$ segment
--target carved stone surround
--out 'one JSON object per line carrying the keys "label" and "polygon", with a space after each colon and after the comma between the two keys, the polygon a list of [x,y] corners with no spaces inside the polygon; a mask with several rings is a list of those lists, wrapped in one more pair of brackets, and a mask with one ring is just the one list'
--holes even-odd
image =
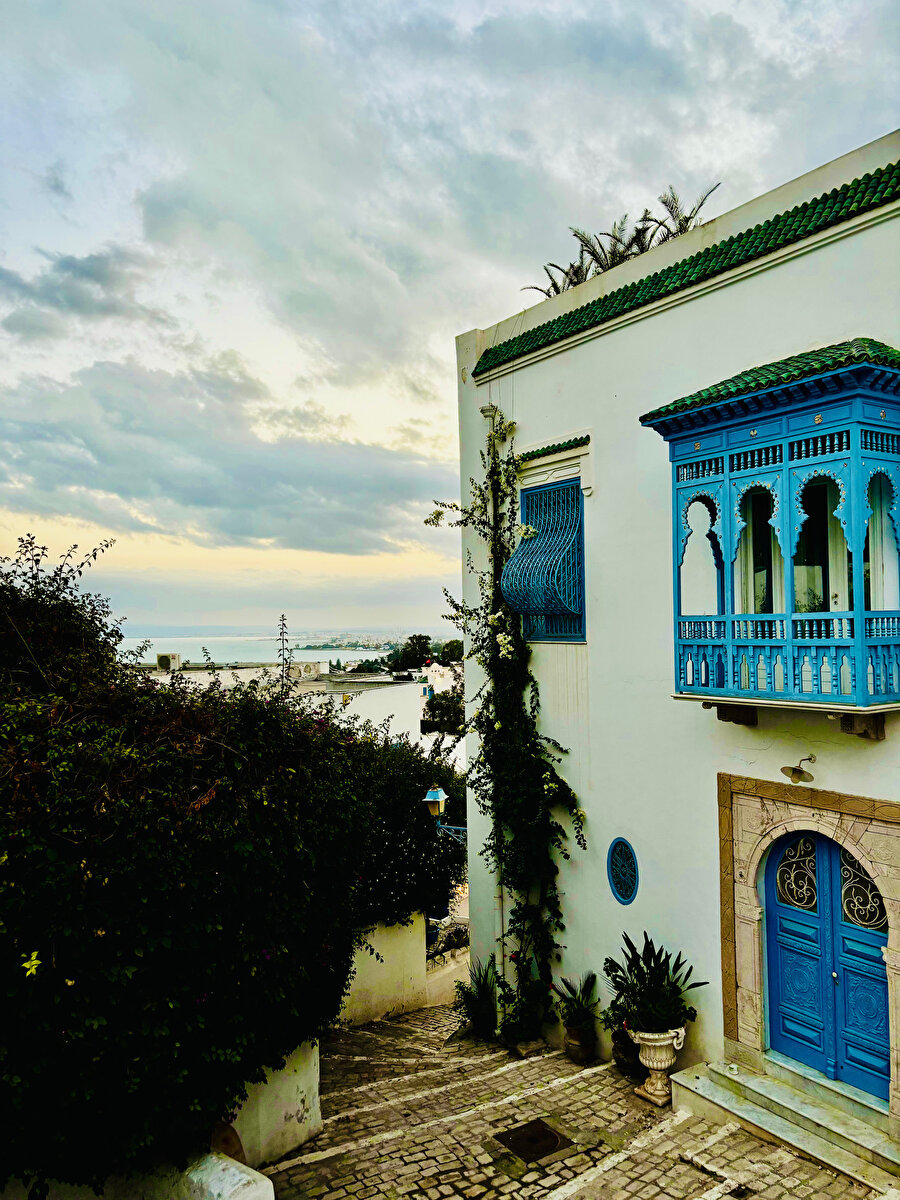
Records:
{"label": "carved stone surround", "polygon": [[888,917],[888,943],[883,952],[887,966],[891,1057],[890,1106],[895,1135],[900,1133],[900,803],[879,800],[725,774],[718,775],[723,1002],[726,1054],[758,1069],[765,1069],[766,1036],[763,914],[758,887],[768,849],[781,835],[796,830],[813,830],[828,837],[851,852],[877,884],[885,903]]}

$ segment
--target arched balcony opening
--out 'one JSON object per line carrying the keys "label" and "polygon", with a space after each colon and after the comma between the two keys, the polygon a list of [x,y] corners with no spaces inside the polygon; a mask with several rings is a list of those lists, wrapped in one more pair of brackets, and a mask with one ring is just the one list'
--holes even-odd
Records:
{"label": "arched balcony opening", "polygon": [[698,497],[688,505],[684,519],[689,531],[680,568],[680,607],[682,616],[701,616],[720,615],[724,610],[723,566],[721,547],[713,527],[716,517],[715,507],[707,497]]}
{"label": "arched balcony opening", "polygon": [[794,611],[799,614],[829,612],[850,613],[853,608],[853,577],[850,551],[840,522],[835,514],[842,499],[837,483],[827,476],[808,482],[799,497],[799,506],[803,517],[793,561]]}
{"label": "arched balcony opening", "polygon": [[737,548],[734,565],[734,594],[735,611],[744,614],[760,614],[783,613],[785,608],[784,574],[784,560],[775,530],[771,523],[775,507],[775,500],[769,489],[764,487],[753,487],[744,494],[741,501],[741,517],[744,525]]}
{"label": "arched balcony opening", "polygon": [[878,472],[870,479],[867,497],[871,514],[868,521],[864,552],[865,607],[867,611],[900,610],[900,561],[892,512],[896,499],[893,484],[886,473]]}

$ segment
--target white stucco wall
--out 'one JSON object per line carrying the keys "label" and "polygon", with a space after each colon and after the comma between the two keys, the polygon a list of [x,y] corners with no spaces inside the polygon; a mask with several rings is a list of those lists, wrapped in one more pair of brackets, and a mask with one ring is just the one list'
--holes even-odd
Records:
{"label": "white stucco wall", "polygon": [[354,714],[378,724],[388,719],[391,734],[397,736],[405,734],[416,744],[421,740],[420,723],[424,698],[422,694],[423,684],[414,682],[393,684],[354,693],[345,710],[348,714]]}
{"label": "white stucco wall", "polygon": [[[865,336],[900,345],[898,204],[809,240],[795,254],[780,255],[602,327],[591,338],[510,369],[477,387],[471,373],[483,349],[843,182],[900,157],[900,137],[895,135],[752,202],[672,244],[488,330],[467,333],[457,340],[463,492],[471,475],[477,476],[487,425],[478,409],[491,402],[518,425],[518,450],[591,432],[587,466],[594,487],[584,501],[587,633],[585,645],[534,644],[533,664],[542,693],[542,728],[572,750],[561,766],[587,813],[588,849],[561,866],[566,923],[563,974],[578,975],[619,951],[621,930],[638,937],[644,929],[673,949],[683,951],[709,986],[694,993],[701,1017],[689,1036],[687,1062],[722,1052],[716,776],[721,771],[781,781],[780,767],[816,753],[814,786],[900,802],[900,716],[888,715],[886,741],[877,744],[845,735],[822,713],[760,709],[756,728],[721,723],[698,703],[673,701],[671,469],[664,439],[639,425],[640,414],[743,370],[819,346]],[[478,854],[487,826],[470,805],[470,906],[474,956],[489,954],[499,922],[496,890]],[[641,882],[635,902],[624,908],[612,896],[606,877],[606,851],[615,836],[627,837],[637,852]],[[474,578],[465,575],[465,598],[476,600]],[[462,548],[480,557],[480,548],[467,537]]]}
{"label": "white stucco wall", "polygon": [[356,973],[340,1015],[342,1019],[353,1025],[359,1025],[387,1016],[415,1010],[427,1006],[425,943],[425,917],[417,913],[409,926],[377,926],[368,936],[368,941],[382,961],[364,949],[357,952],[354,964]]}
{"label": "white stucco wall", "polygon": [[[162,1170],[151,1175],[123,1178],[111,1178],[104,1182],[103,1200],[274,1200],[274,1188],[271,1180],[253,1169],[220,1154],[207,1154],[193,1163],[184,1171]],[[47,1200],[97,1200],[94,1188],[87,1186],[75,1186],[51,1182]],[[28,1188],[15,1181],[0,1192],[0,1200],[26,1200]]]}
{"label": "white stucco wall", "polygon": [[274,1161],[298,1147],[321,1130],[322,1124],[319,1097],[319,1045],[304,1043],[286,1060],[284,1068],[266,1072],[266,1081],[248,1085],[248,1098],[236,1116],[233,1126],[241,1140],[247,1162],[254,1167]]}

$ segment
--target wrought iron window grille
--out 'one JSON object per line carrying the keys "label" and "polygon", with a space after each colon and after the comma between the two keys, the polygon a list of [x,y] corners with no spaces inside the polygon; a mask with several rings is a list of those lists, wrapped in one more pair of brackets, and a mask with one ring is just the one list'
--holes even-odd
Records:
{"label": "wrought iron window grille", "polygon": [[500,585],[506,602],[523,617],[523,632],[527,640],[568,641],[584,639],[585,633],[583,506],[580,479],[522,489],[520,496],[520,512],[523,536],[504,568]]}
{"label": "wrought iron window grille", "polygon": [[636,855],[630,843],[625,838],[616,838],[610,845],[607,858],[607,871],[609,884],[615,898],[620,904],[629,905],[635,898],[638,890],[639,874]]}

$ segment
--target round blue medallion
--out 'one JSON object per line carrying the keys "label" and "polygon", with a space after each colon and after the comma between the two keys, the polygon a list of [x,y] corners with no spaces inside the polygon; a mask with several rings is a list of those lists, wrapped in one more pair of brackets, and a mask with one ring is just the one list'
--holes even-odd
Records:
{"label": "round blue medallion", "polygon": [[630,843],[622,838],[616,838],[610,845],[607,858],[607,870],[610,887],[616,899],[623,905],[630,904],[636,896],[639,876],[636,855]]}

